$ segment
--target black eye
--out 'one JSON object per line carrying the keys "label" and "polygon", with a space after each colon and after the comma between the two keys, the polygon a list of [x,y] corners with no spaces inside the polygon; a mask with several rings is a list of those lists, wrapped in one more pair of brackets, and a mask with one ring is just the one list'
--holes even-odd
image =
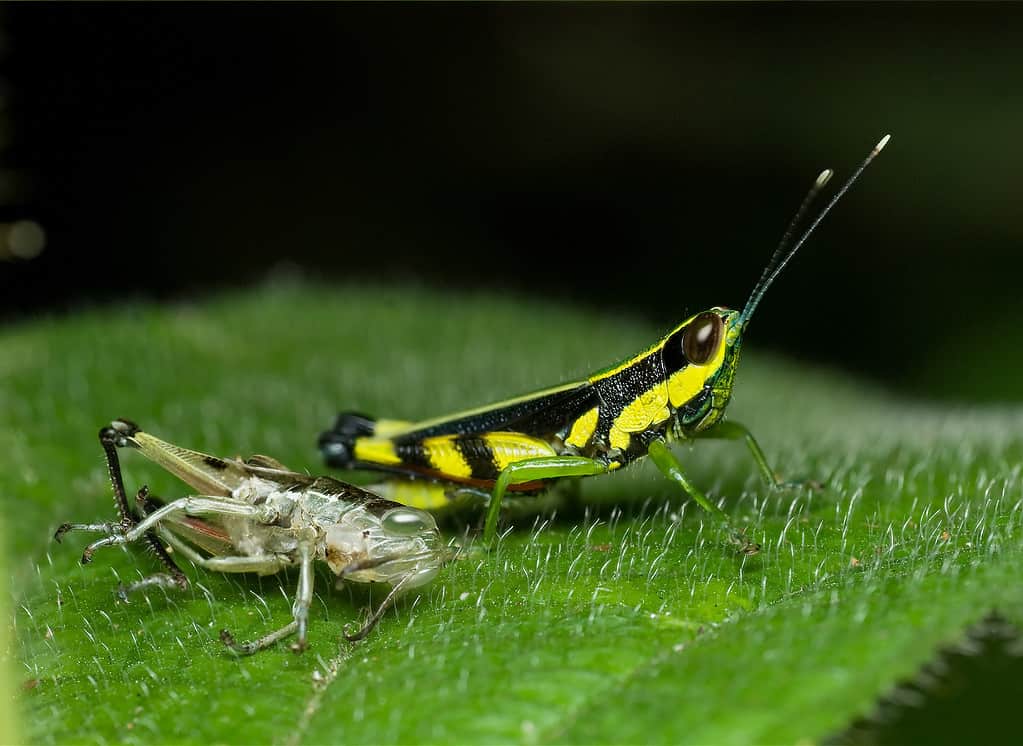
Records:
{"label": "black eye", "polygon": [[682,341],[683,351],[687,360],[691,363],[697,365],[705,365],[712,359],[717,351],[722,338],[723,324],[719,316],[708,312],[701,315],[694,319],[684,333]]}

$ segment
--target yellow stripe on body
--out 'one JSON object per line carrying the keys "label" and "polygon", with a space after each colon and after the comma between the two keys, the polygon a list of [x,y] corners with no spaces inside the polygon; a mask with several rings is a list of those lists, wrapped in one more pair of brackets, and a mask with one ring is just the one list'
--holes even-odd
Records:
{"label": "yellow stripe on body", "polygon": [[382,419],[374,422],[373,431],[375,437],[384,438],[390,438],[409,429],[413,423],[402,420],[396,420]]}
{"label": "yellow stripe on body", "polygon": [[466,479],[472,477],[472,470],[462,453],[458,450],[453,441],[455,436],[444,435],[427,438],[422,441],[421,445],[433,469],[439,472],[453,477]]}
{"label": "yellow stripe on body", "polygon": [[631,440],[631,435],[615,426],[612,426],[609,432],[609,442],[612,448],[618,449],[622,451],[628,450]]}
{"label": "yellow stripe on body", "polygon": [[450,506],[452,501],[448,493],[451,486],[439,483],[423,480],[393,480],[375,484],[366,487],[371,491],[385,498],[416,508],[426,510],[436,510]]}
{"label": "yellow stripe on body", "polygon": [[565,441],[569,445],[579,448],[583,448],[587,445],[592,437],[598,423],[599,411],[599,407],[594,407],[575,420]]}
{"label": "yellow stripe on body", "polygon": [[[668,393],[664,381],[658,383],[625,406],[613,423],[608,434],[609,445],[613,448],[627,450],[631,440],[630,433],[643,431],[656,422],[660,422],[671,416],[667,407]],[[634,367],[653,355],[661,355],[667,336],[644,351],[612,367],[591,376],[589,380],[595,382],[615,375]]]}
{"label": "yellow stripe on body", "polygon": [[668,394],[672,407],[680,407],[697,395],[703,388],[708,380],[717,373],[723,362],[727,345],[722,339],[714,357],[706,365],[698,365],[690,364],[681,370],[671,375],[668,381]]}
{"label": "yellow stripe on body", "polygon": [[631,433],[642,432],[667,420],[671,415],[668,405],[679,408],[696,396],[719,370],[724,360],[726,345],[723,341],[718,347],[714,358],[704,365],[689,364],[669,377],[667,383],[657,383],[626,406],[612,424],[609,434],[609,442],[612,448],[626,450],[631,442]]}
{"label": "yellow stripe on body", "polygon": [[631,433],[642,432],[654,425],[665,421],[671,416],[668,407],[668,390],[665,383],[661,382],[641,394],[624,408],[612,424],[609,433],[609,442],[612,448],[627,450],[631,441]]}
{"label": "yellow stripe on body", "polygon": [[556,456],[557,452],[548,442],[534,437],[512,432],[495,432],[483,434],[482,438],[493,454],[494,462],[498,470],[502,470],[510,464],[527,459],[549,456]]}
{"label": "yellow stripe on body", "polygon": [[400,465],[402,461],[397,454],[394,442],[386,438],[365,437],[356,439],[354,449],[354,458],[358,461],[386,465]]}

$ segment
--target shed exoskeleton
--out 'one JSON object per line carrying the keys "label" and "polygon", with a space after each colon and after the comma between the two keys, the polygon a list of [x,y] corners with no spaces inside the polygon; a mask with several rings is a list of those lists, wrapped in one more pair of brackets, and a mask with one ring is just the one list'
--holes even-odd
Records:
{"label": "shed exoskeleton", "polygon": [[[120,521],[88,524],[64,523],[54,534],[58,542],[68,531],[91,531],[106,534],[85,549],[81,561],[88,564],[97,548],[141,541],[150,546],[167,570],[121,588],[122,595],[150,586],[185,588],[189,582],[168,549],[202,567],[220,572],[272,574],[297,565],[298,585],[290,623],[251,642],[238,643],[227,629],[221,632],[221,640],[236,653],[251,654],[295,633],[298,637],[291,647],[298,653],[306,648],[309,610],[313,595],[313,562],[324,561],[341,581],[380,582],[393,586],[383,601],[357,631],[343,633],[350,642],[365,638],[400,593],[430,582],[453,553],[444,544],[433,517],[427,512],[391,501],[357,486],[324,476],[314,477],[294,472],[268,456],[254,456],[246,460],[226,459],[186,449],[158,439],[127,420],[116,420],[100,431],[99,438],[104,451]],[[127,500],[117,450],[121,447],[134,448],[196,490],[197,494],[164,503],[150,495],[145,485],[137,493],[135,510]]]}

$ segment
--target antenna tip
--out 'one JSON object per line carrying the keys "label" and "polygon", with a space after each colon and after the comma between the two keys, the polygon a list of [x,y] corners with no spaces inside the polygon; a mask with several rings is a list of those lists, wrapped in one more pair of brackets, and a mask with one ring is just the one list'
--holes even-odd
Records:
{"label": "antenna tip", "polygon": [[876,145],[873,150],[873,155],[876,156],[888,143],[891,137],[891,134],[886,134]]}
{"label": "antenna tip", "polygon": [[822,189],[830,180],[834,174],[833,169],[825,169],[820,173],[815,182],[814,189]]}

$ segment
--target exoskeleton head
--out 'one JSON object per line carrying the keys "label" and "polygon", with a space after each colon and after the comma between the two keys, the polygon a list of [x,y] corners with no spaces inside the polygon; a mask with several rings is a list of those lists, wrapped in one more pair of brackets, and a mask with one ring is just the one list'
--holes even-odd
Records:
{"label": "exoskeleton head", "polygon": [[[326,529],[326,562],[340,578],[360,582],[382,582],[394,585],[402,580],[405,587],[419,586],[432,580],[449,557],[433,516],[425,511],[380,499],[373,506],[359,506],[343,514],[338,521]],[[379,503],[387,503],[382,509]]]}

